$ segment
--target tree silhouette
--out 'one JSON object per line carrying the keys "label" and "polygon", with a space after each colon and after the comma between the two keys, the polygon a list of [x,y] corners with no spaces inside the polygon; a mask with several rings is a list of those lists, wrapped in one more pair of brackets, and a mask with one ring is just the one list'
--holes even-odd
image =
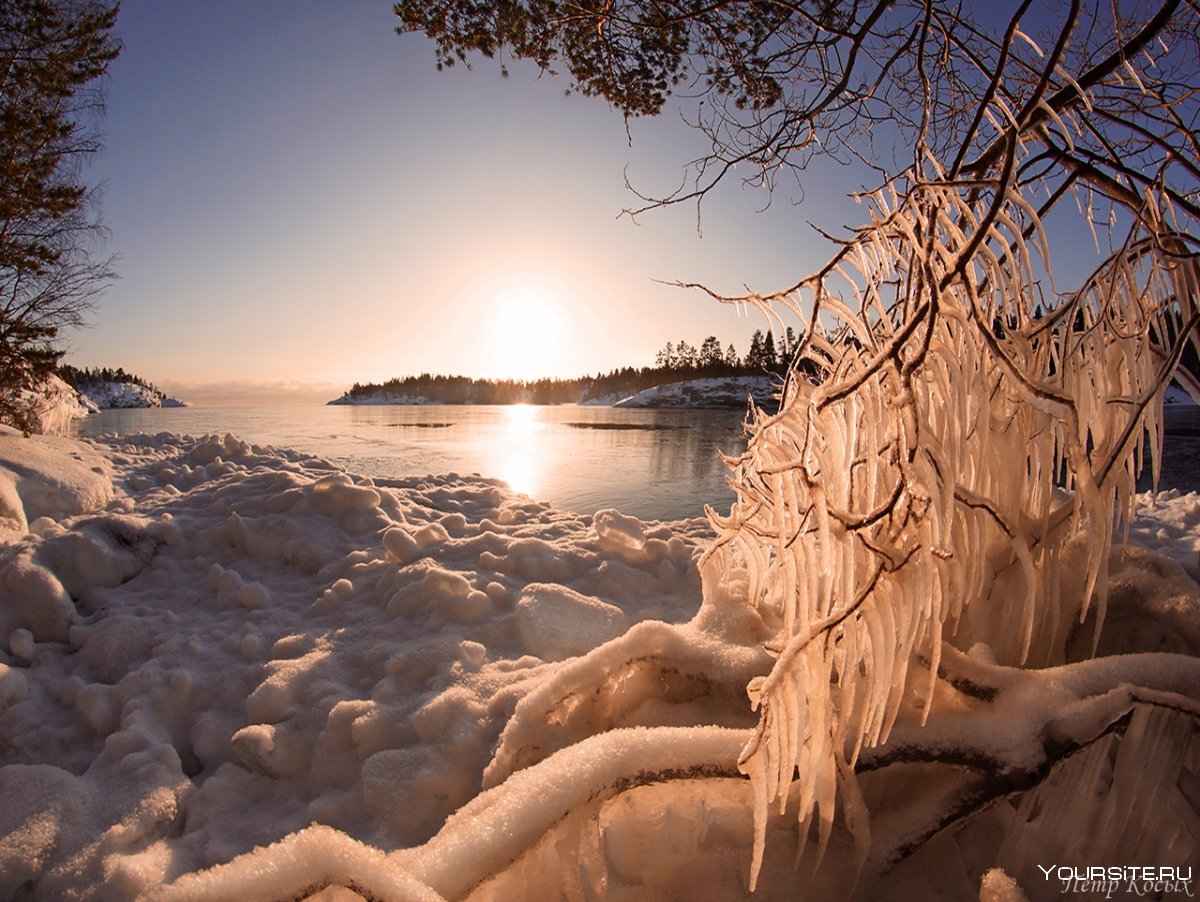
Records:
{"label": "tree silhouette", "polygon": [[762,347],[763,368],[772,372],[778,369],[779,365],[779,357],[774,336],[772,331],[768,330],[763,340]]}
{"label": "tree silhouette", "polygon": [[99,111],[100,101],[94,85],[117,55],[120,46],[111,36],[118,7],[88,0],[11,0],[0,6],[0,211],[0,418],[27,430],[32,426],[30,402],[24,395],[52,372],[61,354],[52,345],[62,327],[81,324],[84,312],[111,275],[110,265],[90,258],[89,245],[98,227],[89,210],[91,196],[80,180],[83,159],[98,150],[98,141],[86,122]]}

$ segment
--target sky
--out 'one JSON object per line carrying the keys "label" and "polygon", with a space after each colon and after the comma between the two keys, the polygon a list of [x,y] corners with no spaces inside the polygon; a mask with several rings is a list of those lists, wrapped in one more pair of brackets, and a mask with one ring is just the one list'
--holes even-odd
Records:
{"label": "sky", "polygon": [[86,178],[102,187],[101,209],[118,276],[95,310],[89,328],[68,333],[66,362],[79,366],[122,366],[177,396],[199,403],[239,400],[329,400],[353,384],[427,372],[499,378],[567,377],[649,364],[667,340],[698,344],[711,333],[743,352],[764,319],[664,282],[701,282],[720,292],[768,291],[791,284],[824,261],[829,247],[806,223],[829,223],[848,189],[826,173],[769,201],[763,193],[732,184],[705,201],[699,230],[694,206],[652,211],[633,220],[618,214],[637,203],[624,178],[650,193],[671,191],[703,144],[675,113],[628,124],[601,100],[564,95],[566,83],[516,64],[506,80],[492,61],[436,72],[433,43],[422,35],[397,36],[390,2],[325,3],[315,0],[124,0],[117,27],[124,49],[108,74],[103,153],[90,162]]}

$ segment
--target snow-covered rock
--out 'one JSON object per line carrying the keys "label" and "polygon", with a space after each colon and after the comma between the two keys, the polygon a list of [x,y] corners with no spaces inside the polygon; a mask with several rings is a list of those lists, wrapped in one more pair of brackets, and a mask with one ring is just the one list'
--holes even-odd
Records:
{"label": "snow-covered rock", "polygon": [[20,432],[9,427],[0,426],[0,541],[6,533],[23,533],[40,518],[59,520],[101,509],[107,505],[113,494],[111,482],[112,466],[107,456],[97,452],[92,445],[58,436],[40,435],[23,436]]}
{"label": "snow-covered rock", "polygon": [[389,405],[423,405],[439,403],[422,396],[417,396],[396,394],[383,390],[379,390],[368,394],[364,394],[353,396],[347,394],[327,402],[327,406],[352,405],[374,406]]}
{"label": "snow-covered rock", "polygon": [[774,396],[778,388],[778,380],[768,376],[733,376],[699,379],[665,384],[641,391],[634,395],[615,401],[612,406],[640,408],[744,408],[751,396],[757,406],[774,407],[776,403]]}
{"label": "snow-covered rock", "polygon": [[86,415],[92,411],[75,390],[56,375],[50,375],[35,391],[20,391],[19,403],[27,406],[31,414],[33,432],[42,434],[63,435],[69,431],[72,420]]}
{"label": "snow-covered rock", "polygon": [[170,407],[186,407],[186,403],[173,398],[168,398],[155,390],[132,382],[87,382],[80,387],[79,392],[81,397],[99,409]]}

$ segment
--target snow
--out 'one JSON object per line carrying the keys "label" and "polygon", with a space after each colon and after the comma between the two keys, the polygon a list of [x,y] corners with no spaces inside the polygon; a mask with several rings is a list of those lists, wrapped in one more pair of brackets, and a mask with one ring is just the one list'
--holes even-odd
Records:
{"label": "snow", "polygon": [[[753,797],[736,764],[757,723],[746,690],[773,662],[761,644],[770,637],[736,562],[699,559],[712,537],[704,521],[644,522],[609,508],[588,516],[553,510],[488,479],[450,475],[371,480],[344,472],[326,460],[224,437],[137,436],[82,442],[0,432],[0,898],[300,899],[323,890],[387,899],[604,897],[614,899],[745,898],[753,843]],[[924,699],[907,701],[893,736],[1038,765],[1041,717],[1067,737],[1091,725],[1110,685],[1127,686],[1185,708],[1200,667],[1180,657],[1199,653],[1200,497],[1167,492],[1145,497],[1130,530],[1133,547],[1111,570],[1112,651],[1153,651],[1025,674],[988,663],[988,650],[947,659],[968,679],[995,684],[999,722],[951,694],[938,694],[927,728],[915,719]],[[912,794],[922,787],[941,800],[957,785],[899,763],[899,777],[865,754],[864,803],[872,809],[874,845],[861,886],[887,897],[1039,899],[1029,863],[998,852],[1009,821],[1045,831],[1048,817],[1003,800],[965,830],[973,842],[939,838],[889,872],[888,855],[937,815]],[[757,898],[791,898],[804,880],[817,898],[845,898],[856,873],[853,837],[838,823],[819,872],[795,871],[796,820],[782,817],[771,826]],[[1139,715],[1129,750],[1179,733],[1179,725]],[[1195,861],[1185,818],[1152,864]],[[1118,701],[1139,712],[1136,691]]]}
{"label": "snow", "polygon": [[758,406],[773,409],[777,403],[773,396],[778,389],[778,380],[765,376],[733,376],[699,379],[665,384],[653,387],[616,401],[612,406],[642,408],[704,408],[745,407],[748,399],[752,397]]}
{"label": "snow", "polygon": [[621,609],[598,599],[583,595],[567,587],[554,584],[532,583],[525,588],[516,606],[516,627],[523,643],[529,653],[548,661],[559,661],[581,654],[625,632],[627,621]]}
{"label": "snow", "polygon": [[131,382],[90,382],[83,385],[78,391],[85,404],[91,404],[97,409],[171,407],[187,407],[186,402],[164,396],[151,388]]}
{"label": "snow", "polygon": [[0,426],[0,534],[45,528],[37,522],[43,518],[58,519],[101,509],[107,505],[112,495],[110,475],[112,468],[109,459],[90,446],[57,436],[36,435],[25,437],[10,427]]}
{"label": "snow", "polygon": [[30,406],[32,417],[32,431],[39,434],[64,435],[70,432],[72,421],[109,408],[187,407],[186,402],[164,396],[153,390],[133,383],[117,382],[90,383],[77,391],[56,375],[51,375],[33,391],[24,391],[20,394]]}
{"label": "snow", "polygon": [[19,394],[22,401],[29,406],[32,422],[32,431],[37,433],[62,435],[69,431],[72,420],[86,415],[94,409],[57,375],[51,375],[33,391],[22,390]]}
{"label": "snow", "polygon": [[370,406],[393,405],[423,405],[440,403],[421,396],[401,395],[381,389],[372,393],[354,396],[344,395],[326,403],[331,406],[346,405],[363,405]]}

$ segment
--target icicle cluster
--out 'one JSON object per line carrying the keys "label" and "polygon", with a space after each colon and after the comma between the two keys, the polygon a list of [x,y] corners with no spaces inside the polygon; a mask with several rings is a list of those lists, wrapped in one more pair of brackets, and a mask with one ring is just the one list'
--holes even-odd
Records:
{"label": "icicle cluster", "polygon": [[798,799],[802,838],[818,823],[818,859],[829,836],[839,795],[852,831],[866,832],[852,770],[861,747],[883,743],[904,702],[911,667],[938,669],[942,638],[958,631],[990,644],[1001,661],[1021,664],[1039,657],[1038,639],[1057,628],[1060,555],[1068,539],[1083,544],[1086,573],[1082,607],[1092,595],[1103,613],[1104,570],[1114,527],[1128,517],[1144,444],[1157,467],[1162,393],[1198,320],[1196,261],[1158,216],[1146,215],[1152,227],[1114,256],[1076,293],[1044,308],[1037,277],[1049,273],[1047,244],[1035,212],[1018,193],[949,183],[939,174],[902,195],[873,195],[871,224],[824,270],[785,296],[758,302],[773,316],[782,309],[809,321],[775,416],[755,412],[748,452],[732,464],[737,499],[728,517],[712,515],[722,545],[746,560],[760,614],[773,631],[774,670],[748,688],[761,720],[739,763],[754,783],[757,835],[752,875],[759,870],[768,807]]}

